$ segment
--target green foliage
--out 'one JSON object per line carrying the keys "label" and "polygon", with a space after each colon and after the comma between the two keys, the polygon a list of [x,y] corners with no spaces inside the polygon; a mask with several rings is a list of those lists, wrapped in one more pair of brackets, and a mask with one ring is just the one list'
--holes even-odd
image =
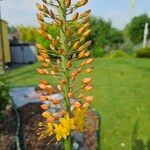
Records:
{"label": "green foliage", "polygon": [[148,48],[144,48],[137,51],[136,56],[138,57],[145,58],[143,57],[147,58],[150,58],[150,47]]}
{"label": "green foliage", "polygon": [[120,43],[121,45],[124,41],[122,31],[120,31],[114,28],[112,28],[109,33],[108,35],[109,45],[112,45],[117,46],[118,44],[118,47]]}
{"label": "green foliage", "polygon": [[115,58],[122,57],[126,56],[126,53],[122,50],[116,50],[113,54],[114,59]]}
{"label": "green foliage", "polygon": [[120,49],[124,50],[128,55],[129,53],[129,55],[134,53],[134,52],[133,48],[134,50],[134,44],[129,40],[126,40],[120,47]]}
{"label": "green foliage", "polygon": [[89,38],[93,41],[94,48],[95,46],[98,47],[103,47],[108,44],[108,34],[111,28],[111,22],[107,22],[104,20],[100,18],[92,17],[91,16],[90,23],[91,21],[92,33]]}
{"label": "green foliage", "polygon": [[89,38],[93,41],[93,45],[92,49],[94,49],[96,47],[100,47],[104,48],[107,47],[111,47],[118,48],[118,46],[120,46],[124,41],[122,32],[112,27],[111,22],[109,21],[107,22],[101,18],[91,17],[90,20],[91,25],[92,29],[92,33]]}
{"label": "green foliage", "polygon": [[0,75],[0,112],[5,108],[9,101],[9,85],[5,82],[3,77]]}
{"label": "green foliage", "polygon": [[22,25],[18,26],[16,28],[19,32],[20,33],[20,37],[21,41],[26,42],[31,42],[35,43],[36,41],[37,29],[35,27],[31,27],[27,26],[26,27]]}
{"label": "green foliage", "polygon": [[[38,43],[39,43],[43,45],[46,49],[49,49],[50,41],[42,36],[38,33],[36,37],[37,44]],[[57,37],[55,36],[59,35],[59,31],[58,28],[55,27],[57,26],[49,25],[46,32],[54,37]]]}
{"label": "green foliage", "polygon": [[[138,16],[133,18],[131,22],[128,26],[127,29],[128,27],[128,35],[130,39],[134,44],[138,44],[142,42],[144,34],[145,23],[147,22],[150,26],[150,17],[149,19],[148,15],[144,14],[145,15]],[[150,38],[150,34],[149,33],[148,38]],[[149,25],[149,29],[150,31],[150,27]]]}
{"label": "green foliage", "polygon": [[94,48],[92,51],[91,56],[96,58],[101,57],[103,57],[103,49],[101,48]]}

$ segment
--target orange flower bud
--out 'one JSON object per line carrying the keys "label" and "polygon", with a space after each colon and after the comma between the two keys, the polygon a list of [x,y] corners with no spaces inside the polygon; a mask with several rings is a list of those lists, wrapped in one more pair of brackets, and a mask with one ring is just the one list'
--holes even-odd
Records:
{"label": "orange flower bud", "polygon": [[53,116],[55,120],[59,119],[59,115],[56,113],[54,113]]}
{"label": "orange flower bud", "polygon": [[90,58],[86,61],[86,65],[89,64],[90,64],[94,61],[92,60],[94,59]]}
{"label": "orange flower bud", "polygon": [[68,61],[67,66],[67,68],[71,68],[72,66],[73,65],[71,61]]}
{"label": "orange flower bud", "polygon": [[46,87],[47,91],[52,92],[53,90],[53,89],[51,85],[47,85]]}
{"label": "orange flower bud", "polygon": [[65,3],[66,8],[70,7],[71,3],[71,0],[66,0]]}
{"label": "orange flower bud", "polygon": [[85,73],[91,73],[93,70],[93,68],[87,68],[85,71]]}
{"label": "orange flower bud", "polygon": [[48,54],[46,53],[40,53],[41,56],[46,59],[49,58]]}
{"label": "orange flower bud", "polygon": [[59,20],[59,27],[62,27],[64,23],[62,20]]}
{"label": "orange flower bud", "polygon": [[55,48],[57,45],[57,40],[55,39],[52,40],[52,44]]}
{"label": "orange flower bud", "polygon": [[72,21],[74,21],[78,19],[79,13],[75,13],[72,18]]}
{"label": "orange flower bud", "polygon": [[51,115],[49,112],[44,112],[43,111],[42,116],[47,119],[52,116]]}
{"label": "orange flower bud", "polygon": [[39,82],[42,84],[48,85],[48,81],[43,79]]}
{"label": "orange flower bud", "polygon": [[57,89],[60,91],[62,91],[62,89],[61,85],[57,85]]}
{"label": "orange flower bud", "polygon": [[66,112],[67,111],[63,110],[61,112],[61,116],[65,116]]}
{"label": "orange flower bud", "polygon": [[49,64],[45,63],[42,63],[42,67],[46,67],[45,68],[49,67]]}
{"label": "orange flower bud", "polygon": [[55,106],[56,105],[60,103],[60,100],[58,99],[53,99],[52,102]]}
{"label": "orange flower bud", "polygon": [[47,39],[48,37],[47,38],[47,33],[44,31],[39,29],[38,31],[40,35],[41,35],[45,38]]}
{"label": "orange flower bud", "polygon": [[76,108],[80,108],[81,107],[81,103],[76,101],[74,104],[74,105]]}
{"label": "orange flower bud", "polygon": [[86,102],[87,103],[84,103],[82,107],[84,108],[88,108],[90,105],[90,104]]}
{"label": "orange flower bud", "polygon": [[83,37],[86,37],[90,35],[91,33],[91,29],[87,30],[83,35]]}
{"label": "orange flower bud", "polygon": [[86,47],[89,47],[92,43],[91,39],[89,42],[88,40],[85,44]]}
{"label": "orange flower bud", "polygon": [[39,96],[39,99],[42,101],[47,101],[48,99],[48,97],[46,96]]}
{"label": "orange flower bud", "polygon": [[53,123],[54,121],[54,117],[49,117],[47,120],[48,123]]}
{"label": "orange flower bud", "polygon": [[82,34],[85,30],[85,27],[83,27],[78,30],[78,34]]}
{"label": "orange flower bud", "polygon": [[85,45],[82,45],[78,50],[78,51],[82,51],[86,49]]}
{"label": "orange flower bud", "polygon": [[69,28],[66,32],[67,37],[70,37],[71,35],[71,29]]}
{"label": "orange flower bud", "polygon": [[52,10],[50,10],[49,13],[50,16],[53,20],[55,17],[55,16]]}
{"label": "orange flower bud", "polygon": [[86,65],[86,61],[83,61],[80,66],[82,66]]}
{"label": "orange flower bud", "polygon": [[36,47],[39,49],[44,49],[44,47],[40,44],[36,44]]}
{"label": "orange flower bud", "polygon": [[53,70],[49,72],[51,73],[50,74],[53,76],[57,75],[56,74]]}
{"label": "orange flower bud", "polygon": [[45,4],[43,4],[43,9],[45,13],[49,14],[49,11]]}
{"label": "orange flower bud", "polygon": [[80,46],[80,42],[78,41],[74,44],[73,49],[78,49]]}
{"label": "orange flower bud", "polygon": [[45,61],[46,63],[50,63],[52,61],[49,59],[45,59]]}
{"label": "orange flower bud", "polygon": [[79,15],[81,16],[79,18],[89,17],[88,16],[90,15],[91,11],[92,10],[88,10],[83,13]]}
{"label": "orange flower bud", "polygon": [[87,98],[86,96],[86,101],[87,103],[91,103],[93,101],[94,97],[92,96],[88,96]]}
{"label": "orange flower bud", "polygon": [[90,53],[88,50],[85,54],[85,57],[87,57],[91,54]]}
{"label": "orange flower bud", "polygon": [[79,0],[79,2],[75,4],[75,7],[80,7],[87,4],[88,0]]}
{"label": "orange flower bud", "polygon": [[36,3],[36,8],[37,6],[38,10],[43,11],[43,7],[38,3]]}
{"label": "orange flower bud", "polygon": [[56,66],[53,66],[52,70],[55,72],[58,72],[59,70],[60,69]]}
{"label": "orange flower bud", "polygon": [[78,58],[83,58],[85,54],[85,50],[84,50],[80,52],[78,56]]}
{"label": "orange flower bud", "polygon": [[77,97],[81,99],[84,98],[85,98],[85,94],[83,93],[82,93]]}
{"label": "orange flower bud", "polygon": [[42,62],[44,61],[44,58],[40,55],[39,56],[38,54],[37,59]]}
{"label": "orange flower bud", "polygon": [[68,94],[68,98],[72,98],[73,96],[73,92],[69,92]]}
{"label": "orange flower bud", "polygon": [[86,28],[90,27],[90,23],[88,22],[86,22],[84,26],[84,28]]}
{"label": "orange flower bud", "polygon": [[48,110],[49,108],[49,106],[45,104],[42,104],[41,107],[43,110]]}
{"label": "orange flower bud", "polygon": [[61,85],[65,85],[66,83],[66,81],[62,79],[60,82]]}
{"label": "orange flower bud", "polygon": [[44,22],[43,15],[41,13],[37,13],[37,19],[42,22]]}
{"label": "orange flower bud", "polygon": [[44,72],[47,76],[49,73],[49,71],[45,69],[43,69]]}
{"label": "orange flower bud", "polygon": [[84,89],[85,91],[89,91],[93,89],[93,86],[89,85],[85,86]]}
{"label": "orange flower bud", "polygon": [[82,83],[85,84],[87,84],[92,81],[92,78],[86,78],[84,79],[83,79]]}
{"label": "orange flower bud", "polygon": [[39,68],[35,69],[37,70],[37,72],[43,75],[45,74],[45,71],[43,69]]}
{"label": "orange flower bud", "polygon": [[[87,24],[85,23],[89,22],[89,15],[88,17],[84,17],[82,20],[82,23]],[[89,25],[90,27],[90,24]]]}
{"label": "orange flower bud", "polygon": [[44,32],[47,28],[47,24],[43,22],[41,22],[40,25],[41,30],[44,30]]}
{"label": "orange flower bud", "polygon": [[62,55],[66,54],[65,53],[64,49],[58,49],[58,54]]}
{"label": "orange flower bud", "polygon": [[81,27],[78,31],[78,34],[83,34],[83,33],[90,25],[90,23],[88,22],[86,23],[85,24],[82,28]]}
{"label": "orange flower bud", "polygon": [[49,34],[47,34],[48,39],[51,40],[52,40],[52,36]]}
{"label": "orange flower bud", "polygon": [[46,88],[46,85],[44,84],[39,84],[39,87],[43,90],[47,89]]}

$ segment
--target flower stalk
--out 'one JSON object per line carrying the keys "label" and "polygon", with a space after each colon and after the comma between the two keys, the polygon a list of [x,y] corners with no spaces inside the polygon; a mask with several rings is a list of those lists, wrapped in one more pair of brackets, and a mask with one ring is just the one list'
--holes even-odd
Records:
{"label": "flower stalk", "polygon": [[[38,73],[44,76],[55,78],[57,79],[56,88],[50,84],[49,80],[41,79],[39,85],[40,89],[45,91],[47,93],[39,97],[42,102],[41,108],[45,111],[41,114],[46,120],[44,123],[42,122],[39,123],[40,129],[39,135],[41,139],[48,137],[53,137],[55,142],[63,141],[64,143],[65,150],[72,150],[71,132],[75,131],[78,132],[83,132],[85,128],[86,122],[86,114],[90,105],[94,98],[93,96],[86,94],[93,89],[92,80],[89,76],[81,80],[82,81],[77,80],[79,75],[83,74],[87,75],[93,71],[93,67],[91,67],[91,63],[93,62],[93,58],[89,58],[90,54],[88,48],[92,42],[90,41],[86,41],[87,37],[91,33],[89,19],[90,14],[90,10],[86,11],[80,14],[75,11],[80,7],[84,6],[89,0],[80,0],[73,4],[72,0],[50,0],[48,3],[47,0],[43,0],[44,4],[37,4],[38,11],[37,18],[40,25],[39,34],[44,38],[50,42],[49,48],[45,48],[42,43],[37,43],[37,48],[39,49],[39,53],[38,58],[41,63],[41,67],[37,69]],[[53,33],[48,33],[48,26],[54,26],[60,32],[56,35],[53,35]],[[61,93],[63,96],[63,100],[55,99],[50,96],[55,93]],[[80,60],[87,57],[80,64],[76,66],[76,61]],[[45,18],[49,18],[52,22],[51,24],[47,22]],[[59,107],[53,113],[52,109],[55,106]],[[53,9],[48,8],[52,7]]]}

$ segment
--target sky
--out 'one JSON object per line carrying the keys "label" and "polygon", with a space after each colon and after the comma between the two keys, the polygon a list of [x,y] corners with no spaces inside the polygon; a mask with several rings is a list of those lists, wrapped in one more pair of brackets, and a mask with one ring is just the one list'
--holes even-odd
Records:
{"label": "sky", "polygon": [[[131,19],[133,16],[142,14],[147,13],[150,17],[150,0],[137,0],[137,2],[135,10],[131,9],[131,7],[130,0],[89,0],[88,5],[81,10],[90,9],[92,10],[92,15],[101,17],[105,19],[106,20],[111,20],[113,26],[119,29],[123,29],[127,23],[129,23]],[[40,2],[42,0],[4,0],[1,2],[2,10],[2,19],[6,20],[9,24],[9,26],[13,25],[17,25],[21,24],[29,26],[37,26],[38,24],[36,20],[36,14],[37,10],[35,6],[36,2]]]}

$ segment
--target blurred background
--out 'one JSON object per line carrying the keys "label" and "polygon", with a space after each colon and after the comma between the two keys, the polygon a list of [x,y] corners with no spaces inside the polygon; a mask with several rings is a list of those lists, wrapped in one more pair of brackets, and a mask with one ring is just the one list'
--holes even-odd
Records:
{"label": "blurred background", "polygon": [[[150,0],[89,0],[88,5],[79,11],[83,11],[87,9],[91,9],[92,13],[90,18],[92,33],[89,38],[93,42],[90,48],[91,52],[91,57],[95,58],[94,66],[95,70],[93,74],[95,88],[93,92],[95,96],[95,102],[92,104],[95,109],[101,115],[100,139],[99,147],[103,150],[150,150],[150,91],[149,93],[150,85],[150,4]],[[24,1],[14,0],[0,0],[0,75],[0,131],[3,131],[4,127],[13,121],[14,132],[8,131],[0,132],[0,150],[10,149],[6,145],[12,144],[15,131],[16,133],[16,124],[12,106],[9,99],[13,99],[15,108],[17,104],[17,109],[26,111],[29,110],[23,107],[27,104],[35,103],[33,91],[41,77],[36,73],[36,69],[39,65],[36,58],[38,53],[35,44],[36,42],[41,43],[46,47],[48,47],[50,43],[37,32],[38,24],[36,17],[37,10],[36,7],[36,2],[42,2],[39,0],[28,0]],[[53,33],[57,33],[57,29],[49,25],[48,32]],[[23,99],[20,103],[17,99]],[[22,120],[27,124],[28,120]],[[24,136],[29,140],[28,135]],[[6,121],[6,117],[11,118]],[[54,83],[53,78],[50,82]],[[19,96],[17,92],[22,93]],[[31,92],[31,95],[27,94]],[[9,136],[11,138],[7,140]],[[33,118],[34,123],[35,118]]]}

